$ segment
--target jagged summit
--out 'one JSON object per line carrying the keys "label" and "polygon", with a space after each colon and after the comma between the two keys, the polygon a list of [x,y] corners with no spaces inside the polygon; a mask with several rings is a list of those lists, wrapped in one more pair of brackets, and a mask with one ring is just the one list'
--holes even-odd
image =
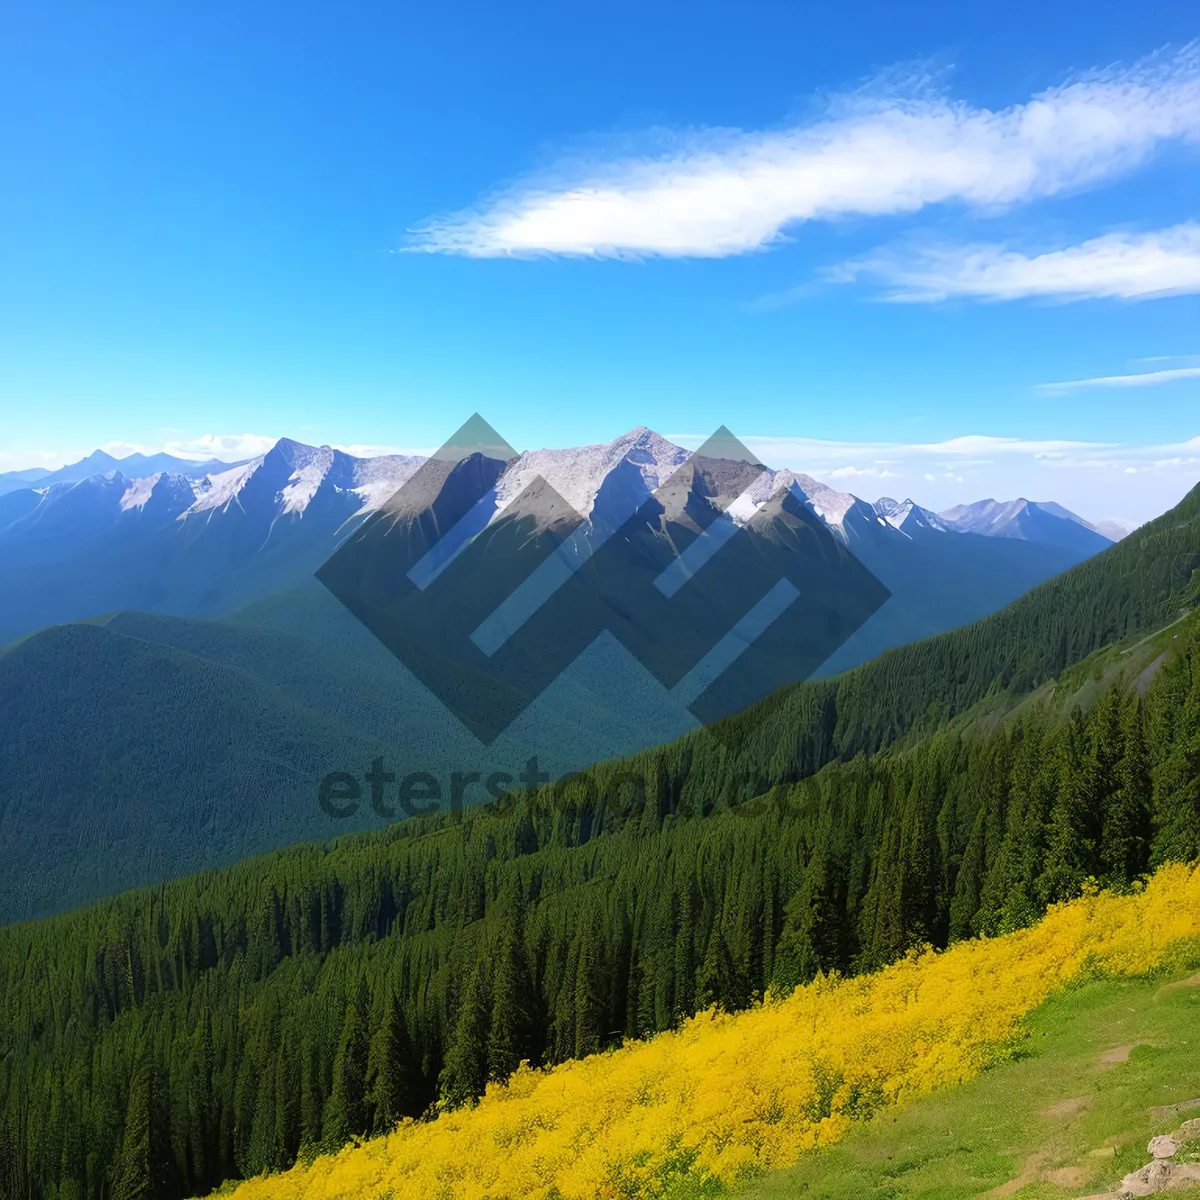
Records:
{"label": "jagged summit", "polygon": [[56,470],[37,469],[30,472],[17,472],[0,475],[0,495],[35,486],[42,488],[64,483],[77,483],[93,476],[118,471],[128,480],[137,480],[161,473],[184,476],[193,479],[202,479],[210,473],[224,471],[235,465],[217,460],[198,461],[180,458],[167,453],[147,454],[134,453],[118,459],[103,449],[97,449],[86,457]]}
{"label": "jagged summit", "polygon": [[946,533],[948,525],[935,513],[918,505],[910,498],[900,501],[887,497],[881,497],[874,505],[875,512],[894,528],[910,535],[919,530],[929,530]]}
{"label": "jagged summit", "polygon": [[981,534],[985,536],[1014,538],[1073,546],[1094,553],[1112,544],[1111,540],[1090,523],[1057,503],[1030,501],[1022,496],[1008,502],[990,498],[970,504],[956,506],[941,513],[940,518],[950,528],[958,532]]}
{"label": "jagged summit", "polygon": [[[0,546],[11,583],[0,587],[0,643],[36,628],[120,608],[212,614],[289,587],[304,586],[344,541],[380,511],[429,460],[417,455],[358,456],[285,436],[249,462],[198,464],[164,456],[91,457],[91,464],[25,481],[0,480]],[[892,592],[893,598],[835,667],[849,666],[902,641],[969,621],[1111,543],[1058,505],[1018,502],[1015,529],[1002,521],[967,531],[955,523],[970,520],[972,505],[939,518],[910,499],[869,502],[796,470],[761,468],[733,438],[718,432],[698,456],[643,424],[601,444],[530,450],[506,458],[506,446],[481,422],[454,437],[455,452],[468,446],[492,467],[482,500],[476,485],[449,551],[511,515],[523,528],[571,527],[562,553],[583,562],[653,496],[647,552],[666,552],[679,532],[712,523],[715,508],[741,524],[755,521],[772,536],[791,536],[802,504]],[[993,500],[980,505],[994,517],[1010,507]],[[729,457],[712,454],[721,437],[728,437]],[[518,509],[512,503],[541,479]]]}
{"label": "jagged summit", "polygon": [[509,467],[495,489],[496,508],[499,513],[540,476],[580,515],[591,518],[605,480],[622,464],[628,463],[620,485],[605,490],[606,499],[613,503],[595,512],[594,522],[618,525],[667,480],[691,455],[645,426],[639,426],[609,442],[563,449],[543,449],[523,452]]}
{"label": "jagged summit", "polygon": [[[474,413],[437,454],[453,462],[474,453],[506,464],[478,513],[482,525],[497,520],[539,477],[597,532],[613,531],[689,462],[707,458],[707,464],[673,490],[674,504],[683,504],[693,489],[711,498],[737,522],[748,522],[765,503],[786,491],[806,505],[844,542],[962,533],[1045,542],[1093,553],[1111,543],[1096,527],[1054,502],[988,499],[935,513],[910,498],[883,497],[872,504],[796,470],[763,468],[724,427],[713,434],[697,455],[641,424],[606,442],[574,447],[514,451],[480,415]],[[116,457],[100,449],[71,466],[10,487],[34,489],[48,502],[59,502],[61,489],[94,479],[105,481],[98,495],[114,496],[113,513],[169,514],[172,519],[211,521],[215,514],[254,513],[268,532],[278,519],[300,520],[316,506],[345,522],[360,519],[383,508],[426,459],[415,455],[387,455],[359,458],[332,447],[281,437],[264,454],[242,463],[192,462],[165,454]],[[84,502],[81,492],[70,501],[75,508]]]}

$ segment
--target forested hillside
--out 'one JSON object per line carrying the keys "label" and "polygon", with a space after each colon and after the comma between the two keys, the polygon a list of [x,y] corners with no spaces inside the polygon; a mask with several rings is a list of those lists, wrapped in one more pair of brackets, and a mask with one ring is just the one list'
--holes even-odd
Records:
{"label": "forested hillside", "polygon": [[[1178,1129],[1175,1183],[1185,1183],[1200,1139],[1200,1122],[1180,1123],[1198,1084],[1191,1046],[1200,1006],[1193,973],[1200,962],[1200,868],[1171,863],[1130,894],[1099,892],[1057,907],[1031,928],[1004,937],[960,942],[948,951],[915,953],[882,970],[851,979],[826,977],[737,1014],[706,1010],[672,1031],[547,1069],[521,1069],[506,1083],[492,1084],[478,1105],[403,1124],[392,1133],[245,1183],[233,1190],[234,1200],[386,1200],[389,1196],[453,1200],[666,1200],[811,1196],[826,1200],[954,1200],[1027,1190],[1028,1195],[1116,1195],[1113,1183],[1144,1165],[1149,1135]],[[1072,1070],[1061,1051],[1064,1024],[1077,1044],[1092,1038],[1086,1071]],[[1146,1040],[1127,1064],[1104,1061],[1133,1028]],[[1074,1119],[1046,1125],[1062,1104]],[[860,1169],[849,1179],[842,1167],[856,1153]]]}
{"label": "forested hillside", "polygon": [[[374,639],[320,588],[278,594],[220,622],[122,612],[97,624],[48,629],[0,653],[0,719],[9,736],[0,741],[0,833],[12,850],[12,866],[0,879],[0,921],[50,914],[125,888],[235,861],[243,855],[386,823],[368,805],[346,821],[332,820],[316,803],[318,782],[329,771],[361,772],[379,754],[395,772],[516,771],[535,750],[549,774],[675,738],[691,719],[684,709],[669,710],[629,658],[598,642],[501,738],[484,752]],[[694,737],[649,760],[673,776],[662,784],[680,801],[702,808],[721,796],[803,778],[829,762],[880,748],[901,736],[934,730],[990,693],[1018,695],[1114,639],[1158,629],[1200,601],[1200,488],[1173,510],[1111,549],[1057,577],[977,624],[895,650],[843,676],[787,688],[719,729],[720,738]]]}
{"label": "forested hillside", "polygon": [[737,743],[743,756],[774,779],[801,778],[831,761],[875,750],[911,732],[933,730],[989,695],[1022,694],[1039,686],[1101,647],[1163,627],[1200,605],[1200,489],[1197,485],[1177,506],[1108,550],[1042,584],[1003,609],[969,626],[888,651],[869,663],[830,680],[819,680],[782,690],[724,726],[721,741]]}
{"label": "forested hillside", "polygon": [[[533,753],[554,776],[592,761],[597,741],[609,756],[675,738],[692,720],[670,722],[655,704],[658,686],[597,649],[570,670],[507,736],[484,748],[327,592],[316,585],[272,598],[223,621],[123,612],[97,622],[51,627],[0,653],[0,837],[10,856],[0,880],[0,922],[49,915],[124,889],[231,863],[280,846],[385,826],[390,817],[364,802],[353,815],[336,819],[319,806],[319,781],[330,772],[350,772],[361,778],[377,756],[396,776],[428,771],[448,790],[451,771],[517,772]],[[477,787],[466,802],[487,794]]]}
{"label": "forested hillside", "polygon": [[1200,852],[1200,637],[1194,617],[1134,648],[1106,650],[1000,720],[985,704],[978,720],[872,757],[860,755],[727,810],[717,778],[680,787],[681,746],[646,755],[646,800],[611,767],[595,771],[595,800],[585,787],[519,797],[503,807],[412,821],[325,847],[302,846],[0,934],[0,1187],[7,1196],[185,1196],[269,1168],[425,1110],[434,1099],[461,1104],[522,1061],[555,1062],[670,1027],[708,1003],[740,1009],[773,985],[784,990],[826,969],[859,970],[889,962],[912,945],[1019,927],[1093,878],[1119,886],[1158,863]]}

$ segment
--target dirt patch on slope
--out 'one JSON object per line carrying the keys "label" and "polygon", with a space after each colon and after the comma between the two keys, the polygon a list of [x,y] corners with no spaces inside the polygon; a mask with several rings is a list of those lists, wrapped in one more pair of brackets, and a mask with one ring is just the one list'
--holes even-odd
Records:
{"label": "dirt patch on slope", "polygon": [[1093,1098],[1090,1094],[1061,1101],[1050,1107],[1041,1111],[1040,1115],[1046,1116],[1058,1119],[1071,1119],[1088,1111],[1092,1107]]}
{"label": "dirt patch on slope", "polygon": [[1148,1043],[1139,1041],[1110,1048],[1102,1052],[1098,1057],[1098,1061],[1101,1065],[1109,1066],[1127,1062],[1133,1050],[1137,1047]]}
{"label": "dirt patch on slope", "polygon": [[1200,987],[1200,970],[1190,977],[1165,984],[1158,989],[1157,995],[1162,995],[1183,989]]}

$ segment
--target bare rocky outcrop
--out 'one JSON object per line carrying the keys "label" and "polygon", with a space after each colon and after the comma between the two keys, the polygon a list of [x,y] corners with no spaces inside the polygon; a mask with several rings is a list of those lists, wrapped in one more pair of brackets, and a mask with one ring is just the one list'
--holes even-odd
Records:
{"label": "bare rocky outcrop", "polygon": [[1151,1196],[1167,1190],[1200,1184],[1200,1163],[1180,1163],[1163,1158],[1157,1159],[1139,1170],[1126,1176],[1121,1185],[1121,1196],[1130,1198]]}
{"label": "bare rocky outcrop", "polygon": [[1120,1195],[1124,1198],[1146,1197],[1171,1190],[1200,1184],[1200,1161],[1179,1161],[1176,1157],[1183,1146],[1200,1141],[1200,1118],[1185,1121],[1174,1133],[1156,1136],[1149,1143],[1147,1149],[1154,1161],[1125,1177],[1121,1185]]}

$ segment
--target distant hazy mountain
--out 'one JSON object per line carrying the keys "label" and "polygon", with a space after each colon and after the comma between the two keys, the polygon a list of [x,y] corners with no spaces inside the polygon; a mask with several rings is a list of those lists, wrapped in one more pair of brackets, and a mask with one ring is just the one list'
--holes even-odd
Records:
{"label": "distant hazy mountain", "polygon": [[1137,522],[1121,518],[1100,519],[1092,523],[1094,528],[1103,535],[1114,542],[1122,540],[1139,527]]}
{"label": "distant hazy mountain", "polygon": [[986,536],[1014,538],[1057,545],[1089,556],[1112,544],[1112,540],[1087,521],[1054,502],[1033,502],[1020,498],[1004,502],[988,499],[971,504],[957,506],[939,514],[946,525],[957,531],[979,533]]}
{"label": "distant hazy mountain", "polygon": [[228,470],[232,464],[214,459],[201,462],[179,458],[165,453],[146,455],[136,453],[118,460],[100,449],[81,460],[53,472],[41,467],[0,474],[0,495],[31,486],[40,488],[57,483],[75,483],[96,475],[119,472],[128,479],[142,478],[158,473],[169,473],[201,480],[210,473]]}
{"label": "distant hazy mountain", "polygon": [[43,479],[52,473],[48,468],[40,467],[34,467],[0,474],[0,491],[7,490],[13,488],[31,485],[38,481]]}
{"label": "distant hazy mountain", "polygon": [[257,460],[200,478],[160,472],[135,481],[116,471],[0,495],[0,551],[13,569],[0,580],[0,643],[47,625],[127,609],[194,615],[223,613],[271,592],[309,579],[361,513],[394,491],[420,460],[400,458],[356,459],[326,447],[313,448],[284,439]]}
{"label": "distant hazy mountain", "polygon": [[[337,820],[319,806],[319,780],[333,771],[363,778],[377,757],[398,778],[420,771],[438,780],[443,810],[451,802],[452,774],[507,772],[516,780],[532,755],[552,778],[593,762],[672,740],[695,724],[681,706],[666,706],[649,675],[612,646],[591,647],[500,740],[484,748],[325,590],[313,582],[215,621],[132,612],[48,628],[0,651],[0,837],[11,858],[0,878],[0,923],[62,910],[135,885],[233,861],[268,848],[378,827],[404,815],[389,788],[390,809],[374,809],[368,789],[355,814]],[[478,782],[463,797],[467,805],[491,798]]]}

